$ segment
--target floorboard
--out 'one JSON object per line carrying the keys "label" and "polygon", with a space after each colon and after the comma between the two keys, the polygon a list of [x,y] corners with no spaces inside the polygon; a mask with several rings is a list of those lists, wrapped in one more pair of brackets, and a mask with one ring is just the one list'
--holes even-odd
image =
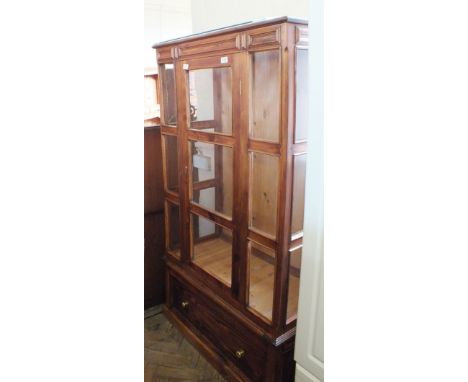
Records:
{"label": "floorboard", "polygon": [[145,382],[166,382],[187,381],[226,382],[217,372],[165,317],[162,313],[161,306],[145,310],[144,330],[145,350],[144,360],[145,370]]}

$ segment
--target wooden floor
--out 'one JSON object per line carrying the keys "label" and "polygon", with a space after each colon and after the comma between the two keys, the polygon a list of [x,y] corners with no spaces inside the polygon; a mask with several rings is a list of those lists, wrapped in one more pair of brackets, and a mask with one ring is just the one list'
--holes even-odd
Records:
{"label": "wooden floor", "polygon": [[[272,315],[274,276],[274,264],[254,255],[250,260],[250,287],[249,306],[269,320],[272,320]],[[194,250],[194,262],[208,273],[212,275],[227,285],[231,286],[231,268],[232,264],[231,243],[220,238],[216,238],[196,244]],[[290,280],[288,302],[288,312],[297,312],[298,297],[299,289],[299,277],[290,274]]]}
{"label": "wooden floor", "polygon": [[217,372],[199,353],[193,346],[186,341],[182,335],[163,315],[160,306],[145,311],[144,331],[145,339],[145,382],[199,381],[206,381],[223,382],[225,381]]}

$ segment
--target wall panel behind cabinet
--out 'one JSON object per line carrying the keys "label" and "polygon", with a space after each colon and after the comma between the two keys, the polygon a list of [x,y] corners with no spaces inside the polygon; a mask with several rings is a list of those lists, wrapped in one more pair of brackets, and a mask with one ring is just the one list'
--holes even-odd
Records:
{"label": "wall panel behind cabinet", "polygon": [[145,286],[144,297],[144,301],[145,309],[149,307],[163,303],[165,295],[165,265],[163,260],[164,248],[164,213],[158,213],[156,214],[146,214],[144,220],[144,282]]}
{"label": "wall panel behind cabinet", "polygon": [[145,129],[144,138],[144,214],[155,213],[163,211],[164,205],[164,193],[162,177],[161,135],[159,127],[156,128],[149,128]]}
{"label": "wall panel behind cabinet", "polygon": [[164,264],[163,260],[164,250],[164,192],[162,176],[161,136],[159,127],[145,128],[144,137],[144,236],[144,274],[145,294],[144,299],[145,308],[164,302],[165,280]]}

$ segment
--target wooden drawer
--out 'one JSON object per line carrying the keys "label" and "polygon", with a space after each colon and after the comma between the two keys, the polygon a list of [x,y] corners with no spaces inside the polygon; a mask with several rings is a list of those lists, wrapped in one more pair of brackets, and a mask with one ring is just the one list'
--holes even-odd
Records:
{"label": "wooden drawer", "polygon": [[221,307],[214,303],[198,292],[192,289],[187,287],[174,278],[171,283],[172,287],[173,307],[176,310],[212,344],[225,359],[230,361],[234,364],[254,381],[262,381],[265,367],[267,350],[264,341],[256,334],[244,326],[228,312]]}
{"label": "wooden drawer", "polygon": [[188,292],[177,279],[171,278],[172,300],[172,307],[191,322],[196,322],[197,301],[192,293]]}
{"label": "wooden drawer", "polygon": [[165,299],[165,265],[163,258],[165,249],[164,242],[164,213],[145,214],[144,221],[144,301],[145,309],[163,303]]}

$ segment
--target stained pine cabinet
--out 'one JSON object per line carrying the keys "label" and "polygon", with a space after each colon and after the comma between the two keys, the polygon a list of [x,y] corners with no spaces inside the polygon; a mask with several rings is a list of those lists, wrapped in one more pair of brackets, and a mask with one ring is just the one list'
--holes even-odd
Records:
{"label": "stained pine cabinet", "polygon": [[294,366],[293,355],[301,260],[307,139],[307,22],[283,17],[238,25],[156,44],[160,80],[163,166],[165,194],[165,234],[167,274],[167,314],[205,355],[230,381],[293,381]]}

